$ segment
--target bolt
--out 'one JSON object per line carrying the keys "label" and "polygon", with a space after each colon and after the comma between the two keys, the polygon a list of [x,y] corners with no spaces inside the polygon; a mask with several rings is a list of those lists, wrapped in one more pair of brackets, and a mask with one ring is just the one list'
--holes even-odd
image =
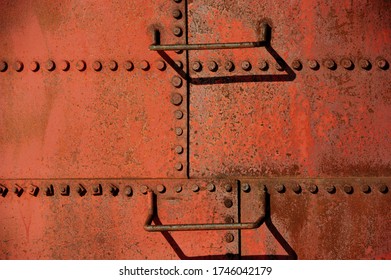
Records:
{"label": "bolt", "polygon": [[119,190],[113,183],[110,188],[110,193],[114,196],[118,194]]}
{"label": "bolt", "polygon": [[331,186],[327,186],[326,189],[327,192],[331,194],[335,193],[336,191],[336,187],[332,185]]}
{"label": "bolt", "polygon": [[24,66],[24,64],[20,61],[16,61],[13,66],[14,68],[17,72],[21,72],[23,70]]}
{"label": "bolt", "polygon": [[388,65],[389,66],[387,61],[384,59],[378,59],[377,61],[377,65],[380,69],[384,70],[388,69]]}
{"label": "bolt", "polygon": [[183,118],[183,112],[178,110],[174,112],[174,115],[177,120],[178,118],[178,120]]}
{"label": "bolt", "polygon": [[68,61],[64,60],[62,61],[61,61],[59,66],[62,71],[68,71],[70,68],[70,63]]}
{"label": "bolt", "polygon": [[38,62],[36,61],[34,61],[30,63],[30,70],[34,72],[37,72],[39,70],[40,66]]}
{"label": "bolt", "polygon": [[216,189],[214,184],[212,183],[211,183],[207,185],[207,190],[210,192],[214,192],[215,190]]}
{"label": "bolt", "polygon": [[95,71],[100,71],[102,68],[102,63],[99,61],[94,61],[92,66]]}
{"label": "bolt", "polygon": [[209,62],[208,63],[208,69],[213,72],[216,72],[218,70],[218,66],[216,62],[215,61],[211,61]]}
{"label": "bolt", "polygon": [[202,69],[202,65],[199,61],[195,61],[194,63],[193,61],[192,68],[193,70],[197,72],[200,72]]}
{"label": "bolt", "polygon": [[126,70],[129,71],[133,70],[134,66],[132,62],[130,61],[125,61],[123,65]]}
{"label": "bolt", "polygon": [[379,187],[379,191],[384,194],[386,194],[388,192],[388,188],[387,185],[382,185]]}
{"label": "bolt", "polygon": [[176,192],[179,193],[182,191],[182,186],[177,186],[176,188]]}
{"label": "bolt", "polygon": [[225,185],[225,188],[226,192],[231,192],[232,190],[232,186],[230,184],[226,184],[228,185]]}
{"label": "bolt", "polygon": [[183,50],[175,50],[175,53],[180,54],[184,53],[183,52]]}
{"label": "bolt", "polygon": [[[225,64],[225,69],[230,72],[234,70],[235,67],[233,62],[231,61],[227,61]],[[243,64],[242,62],[242,66],[243,68]],[[251,65],[250,66],[251,68]]]}
{"label": "bolt", "polygon": [[132,196],[133,192],[132,187],[131,186],[127,186],[125,189],[125,195],[129,197]]}
{"label": "bolt", "polygon": [[292,65],[293,69],[297,70],[301,70],[302,68],[302,64],[300,60],[294,60],[292,63]]}
{"label": "bolt", "polygon": [[101,191],[100,190],[101,185],[97,185],[99,186],[95,186],[93,187],[93,191],[96,195],[97,194]]}
{"label": "bolt", "polygon": [[249,184],[247,183],[246,183],[242,185],[242,191],[247,193],[250,192],[251,188]]}
{"label": "bolt", "polygon": [[182,86],[182,79],[178,76],[174,76],[171,81],[171,82],[174,87],[179,88]]}
{"label": "bolt", "polygon": [[4,61],[0,61],[0,72],[5,72],[7,70],[8,66],[8,64]]}
{"label": "bolt", "polygon": [[309,67],[314,70],[318,70],[319,68],[319,63],[315,60],[309,60],[308,63]]}
{"label": "bolt", "polygon": [[148,186],[144,185],[140,187],[140,190],[142,194],[147,194],[149,189]]}
{"label": "bolt", "polygon": [[68,194],[69,186],[62,186],[60,189],[61,196],[62,195],[67,195]]}
{"label": "bolt", "polygon": [[86,62],[83,60],[79,60],[78,62],[77,60],[76,67],[76,68],[78,71],[82,71],[86,70]]}
{"label": "bolt", "polygon": [[344,68],[348,70],[352,70],[354,66],[352,61],[349,59],[345,58],[341,60],[341,64]]}
{"label": "bolt", "polygon": [[112,60],[111,60],[108,65],[110,70],[115,71],[118,69],[118,63],[116,61]]}
{"label": "bolt", "polygon": [[361,190],[363,193],[367,193],[366,194],[371,192],[371,190],[370,186],[366,185],[362,185],[364,186],[361,186]]}
{"label": "bolt", "polygon": [[233,203],[231,199],[226,198],[225,200],[224,198],[224,204],[226,208],[231,208],[233,205]]}
{"label": "bolt", "polygon": [[179,127],[175,128],[175,133],[177,136],[181,136],[183,133],[183,129]]}
{"label": "bolt", "polygon": [[226,217],[225,218],[225,223],[229,223],[230,224],[234,223],[234,219],[232,217],[228,216]]}
{"label": "bolt", "polygon": [[145,60],[144,60],[140,62],[140,68],[145,71],[146,71],[150,68],[149,64],[150,63]]}
{"label": "bolt", "polygon": [[23,188],[21,188],[17,186],[15,186],[14,188],[13,186],[12,192],[18,195],[19,195],[22,189]]}
{"label": "bolt", "polygon": [[345,193],[350,194],[354,193],[353,192],[353,187],[349,185],[345,185],[343,188],[345,192]]}
{"label": "bolt", "polygon": [[183,32],[182,28],[178,27],[174,27],[173,32],[174,35],[178,37],[182,36]]}
{"label": "bolt", "polygon": [[50,196],[52,193],[52,186],[48,187],[46,187],[44,193],[45,191],[46,196]]}
{"label": "bolt", "polygon": [[178,154],[182,154],[184,150],[185,149],[181,146],[176,146],[175,148],[175,152]]}
{"label": "bolt", "polygon": [[174,11],[173,9],[172,15],[175,19],[179,19],[182,18],[182,13],[179,9],[175,9]]}
{"label": "bolt", "polygon": [[181,171],[183,168],[183,164],[179,162],[175,164],[175,169],[179,171]]}
{"label": "bolt", "polygon": [[30,195],[31,195],[35,196],[38,192],[38,187],[34,186],[31,186],[29,189],[29,191]]}
{"label": "bolt", "polygon": [[198,192],[200,189],[201,188],[197,185],[193,185],[192,187],[192,191],[194,192]]}
{"label": "bolt", "polygon": [[318,192],[318,188],[317,185],[313,184],[309,186],[308,189],[311,193],[316,194]]}
{"label": "bolt", "polygon": [[86,193],[86,189],[81,185],[79,185],[77,189],[77,193],[81,196],[85,194]]}
{"label": "bolt", "polygon": [[174,0],[174,2],[179,3],[183,2],[181,1],[183,0]]}
{"label": "bolt", "polygon": [[166,190],[165,186],[163,185],[158,185],[157,187],[157,191],[160,193],[164,193]]}
{"label": "bolt", "polygon": [[50,60],[49,60],[45,63],[45,67],[48,71],[52,71],[55,70],[55,66],[56,68],[54,61]]}
{"label": "bolt", "polygon": [[230,233],[227,233],[225,236],[225,241],[228,243],[230,243],[234,241],[234,235]]}
{"label": "bolt", "polygon": [[331,70],[335,70],[337,66],[334,60],[330,59],[327,59],[324,63],[324,64],[327,68]]}
{"label": "bolt", "polygon": [[250,62],[248,61],[243,61],[241,65],[241,66],[243,70],[247,71],[251,70],[252,67]]}
{"label": "bolt", "polygon": [[302,189],[300,184],[296,184],[293,186],[292,187],[293,192],[295,192],[297,194],[301,193]]}
{"label": "bolt", "polygon": [[183,68],[183,64],[182,61],[178,60],[175,62],[175,63],[178,68],[182,69]]}
{"label": "bolt", "polygon": [[157,60],[156,66],[158,70],[163,71],[166,69],[166,63],[164,61],[160,60],[158,62]]}
{"label": "bolt", "polygon": [[365,59],[361,59],[359,63],[361,68],[365,70],[369,70],[371,67],[371,62],[370,64],[369,60]]}
{"label": "bolt", "polygon": [[263,71],[264,71],[268,70],[269,66],[267,61],[265,60],[261,60],[258,64],[258,68]]}
{"label": "bolt", "polygon": [[275,186],[275,190],[279,193],[284,193],[285,191],[285,186],[282,184],[280,185]]}
{"label": "bolt", "polygon": [[182,95],[181,95],[177,93],[173,93],[171,96],[171,103],[174,105],[178,106],[182,103],[183,99]]}
{"label": "bolt", "polygon": [[284,69],[284,66],[280,63],[277,62],[275,66],[276,68],[276,70],[281,71],[285,70]]}

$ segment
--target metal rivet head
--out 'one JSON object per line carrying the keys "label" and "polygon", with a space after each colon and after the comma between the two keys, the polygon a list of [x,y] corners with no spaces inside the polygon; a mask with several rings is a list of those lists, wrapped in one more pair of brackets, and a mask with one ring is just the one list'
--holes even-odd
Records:
{"label": "metal rivet head", "polygon": [[251,69],[252,67],[250,62],[248,61],[243,61],[241,64],[242,69],[246,71],[252,70]]}
{"label": "metal rivet head", "polygon": [[348,70],[352,70],[354,68],[354,64],[353,63],[350,59],[345,58],[341,60],[341,64],[344,68]]}
{"label": "metal rivet head", "polygon": [[365,70],[370,70],[371,66],[371,64],[369,60],[365,59],[361,59],[359,63],[361,68]]}
{"label": "metal rivet head", "polygon": [[64,186],[60,187],[60,194],[64,196],[64,195],[68,195],[69,193],[69,186],[67,185],[68,186]]}
{"label": "metal rivet head", "polygon": [[302,68],[302,64],[300,60],[294,60],[292,63],[292,68],[296,70],[301,70]]}
{"label": "metal rivet head", "polygon": [[175,164],[175,168],[177,171],[181,171],[183,168],[183,164],[179,162]]}
{"label": "metal rivet head", "polygon": [[51,187],[48,186],[47,188],[46,186],[44,192],[46,196],[50,196],[52,194],[52,190]]}
{"label": "metal rivet head", "polygon": [[21,72],[23,70],[24,66],[23,62],[19,61],[16,61],[13,66],[14,70],[18,72]]}
{"label": "metal rivet head", "polygon": [[150,63],[145,60],[144,60],[140,62],[140,68],[145,71],[146,71],[150,68],[149,64]]}
{"label": "metal rivet head", "polygon": [[181,1],[183,0],[174,0],[174,2],[179,3],[183,2]]}
{"label": "metal rivet head", "polygon": [[318,188],[317,185],[313,184],[308,187],[308,191],[314,194],[316,194],[318,192]]}
{"label": "metal rivet head", "polygon": [[181,69],[183,69],[183,62],[179,60],[178,60],[176,61],[175,62],[176,66]]}
{"label": "metal rivet head", "polygon": [[349,185],[344,185],[343,190],[346,192],[344,193],[351,194],[353,193],[353,187]]}
{"label": "metal rivet head", "polygon": [[112,184],[110,187],[110,193],[114,196],[115,196],[119,193],[119,189],[114,185]]}
{"label": "metal rivet head", "polygon": [[82,196],[87,192],[85,188],[81,185],[79,185],[76,191],[77,191],[77,193],[81,196]]}
{"label": "metal rivet head", "polygon": [[108,66],[111,71],[116,71],[118,68],[118,64],[115,60],[111,60],[111,62],[110,60]]}
{"label": "metal rivet head", "polygon": [[386,185],[381,185],[379,188],[379,192],[382,192],[380,193],[386,194],[388,191],[388,186]]}
{"label": "metal rivet head", "polygon": [[157,187],[157,191],[160,193],[164,193],[166,190],[165,186],[163,185],[158,185]]}
{"label": "metal rivet head", "polygon": [[230,199],[226,198],[225,200],[224,198],[224,204],[226,208],[231,208],[233,205],[233,201]]}
{"label": "metal rivet head", "polygon": [[224,221],[225,219],[225,223],[231,224],[234,223],[234,219],[232,217],[228,216],[226,217],[225,217]]}
{"label": "metal rivet head", "polygon": [[300,184],[296,184],[292,186],[293,193],[294,192],[297,194],[301,193],[302,189]]}
{"label": "metal rivet head", "polygon": [[38,194],[39,188],[36,186],[31,186],[29,189],[29,194],[35,196]]}
{"label": "metal rivet head", "polygon": [[184,150],[185,149],[181,146],[176,146],[175,148],[175,152],[178,154],[182,154]]}
{"label": "metal rivet head", "polygon": [[182,191],[182,186],[177,186],[175,190],[178,194],[179,193]]}
{"label": "metal rivet head", "polygon": [[242,191],[247,193],[250,192],[251,188],[249,184],[247,183],[246,183],[242,185]]}
{"label": "metal rivet head", "polygon": [[40,66],[38,62],[36,61],[34,61],[30,63],[30,70],[34,72],[37,72],[40,68]]}
{"label": "metal rivet head", "polygon": [[125,186],[125,192],[124,192],[126,196],[130,197],[131,195],[132,197],[133,191],[131,186],[127,186],[126,188]]}
{"label": "metal rivet head", "polygon": [[216,62],[215,61],[211,61],[209,62],[208,63],[208,69],[213,72],[216,72],[218,70],[218,66]]}
{"label": "metal rivet head", "polygon": [[369,185],[364,185],[362,187],[361,185],[361,190],[363,193],[367,193],[366,194],[371,192],[371,189]]}
{"label": "metal rivet head", "polygon": [[202,65],[199,61],[195,61],[194,63],[193,61],[192,68],[193,70],[197,72],[200,72],[202,69]]}
{"label": "metal rivet head", "polygon": [[175,53],[180,54],[181,54],[185,51],[181,50],[175,50]]}
{"label": "metal rivet head", "polygon": [[134,66],[132,62],[130,61],[125,61],[123,65],[126,70],[129,71],[133,70],[134,68]]}
{"label": "metal rivet head", "polygon": [[319,68],[319,62],[318,64],[317,60],[309,60],[308,62],[308,66],[313,70],[318,70]]}
{"label": "metal rivet head", "polygon": [[70,69],[70,65],[69,61],[63,60],[62,60],[59,65],[59,66],[62,71],[68,71]]}
{"label": "metal rivet head", "polygon": [[8,69],[8,65],[7,62],[4,61],[0,61],[0,72],[4,72]]}
{"label": "metal rivet head", "polygon": [[166,68],[166,63],[164,61],[160,60],[156,62],[156,68],[161,71],[164,71]]}
{"label": "metal rivet head", "polygon": [[328,186],[326,187],[326,191],[330,194],[334,194],[336,191],[336,187],[332,185],[330,186]]}
{"label": "metal rivet head", "polygon": [[281,63],[276,62],[276,63],[275,67],[277,71],[283,71],[285,68],[283,64]]}
{"label": "metal rivet head", "polygon": [[378,59],[377,61],[377,65],[380,69],[385,70],[386,70],[390,67],[389,66],[388,62],[384,59]]}
{"label": "metal rivet head", "polygon": [[12,192],[18,195],[22,192],[22,188],[21,188],[18,186],[14,186],[12,190]]}
{"label": "metal rivet head", "polygon": [[174,11],[173,9],[172,16],[176,19],[181,19],[182,17],[182,13],[179,9],[175,9]]}
{"label": "metal rivet head", "polygon": [[181,87],[183,82],[182,83],[182,79],[178,76],[174,76],[171,80],[172,85],[177,88],[180,88]]}
{"label": "metal rivet head", "polygon": [[227,243],[232,243],[234,240],[234,235],[231,233],[226,233],[224,238]]}
{"label": "metal rivet head", "polygon": [[178,27],[174,27],[173,32],[174,35],[178,37],[182,36],[183,32],[182,28]]}
{"label": "metal rivet head", "polygon": [[177,136],[181,136],[183,133],[183,129],[179,127],[175,128],[175,133]]}
{"label": "metal rivet head", "polygon": [[207,185],[207,190],[210,192],[214,192],[216,188],[214,184],[212,183],[211,183]]}
{"label": "metal rivet head", "polygon": [[261,60],[260,62],[259,60],[258,67],[259,69],[263,71],[264,71],[268,70],[269,66],[267,61],[265,60]]}
{"label": "metal rivet head", "polygon": [[79,71],[83,71],[86,70],[86,62],[82,60],[78,60],[80,61],[77,61],[76,65],[76,69]]}
{"label": "metal rivet head", "polygon": [[54,61],[50,60],[48,60],[45,64],[45,66],[46,70],[50,71],[54,71],[56,66],[55,65]]}
{"label": "metal rivet head", "polygon": [[102,187],[99,183],[99,185],[93,187],[93,194],[96,195],[101,194],[102,188]]}
{"label": "metal rivet head", "polygon": [[330,59],[326,59],[328,60],[325,60],[324,64],[327,68],[331,70],[335,70],[337,67],[337,65],[334,60]]}
{"label": "metal rivet head", "polygon": [[234,70],[235,68],[234,63],[231,61],[227,61],[224,66],[225,69],[230,72]]}
{"label": "metal rivet head", "polygon": [[225,185],[225,188],[226,192],[231,192],[232,190],[232,186],[230,184],[226,184],[228,185]]}
{"label": "metal rivet head", "polygon": [[285,186],[282,184],[275,186],[275,190],[279,193],[284,193],[285,191]]}
{"label": "metal rivet head", "polygon": [[174,112],[174,115],[177,120],[178,118],[178,120],[183,118],[183,112],[178,110]]}
{"label": "metal rivet head", "polygon": [[95,71],[99,71],[102,70],[102,63],[99,61],[94,61],[92,67]]}
{"label": "metal rivet head", "polygon": [[173,93],[171,96],[171,103],[174,105],[178,106],[182,103],[183,99],[182,95],[181,95],[178,93]]}
{"label": "metal rivet head", "polygon": [[200,189],[201,188],[197,185],[193,185],[192,187],[192,191],[194,192],[198,192]]}
{"label": "metal rivet head", "polygon": [[144,185],[140,187],[140,190],[142,194],[147,194],[149,189],[148,186]]}

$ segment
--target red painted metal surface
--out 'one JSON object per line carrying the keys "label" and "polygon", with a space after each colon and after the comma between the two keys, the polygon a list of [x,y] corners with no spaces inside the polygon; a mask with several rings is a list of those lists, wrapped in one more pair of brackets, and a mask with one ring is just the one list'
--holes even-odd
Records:
{"label": "red painted metal surface", "polygon": [[[0,259],[191,259],[215,258],[278,259],[390,259],[391,206],[391,116],[389,62],[391,58],[390,2],[384,1],[292,1],[214,0],[126,1],[74,1],[19,0],[0,2]],[[167,231],[149,232],[144,229],[160,230],[171,224],[182,230],[186,224],[227,224],[250,223],[263,215],[264,208],[267,214],[259,228],[251,230]],[[151,45],[173,45],[186,45],[189,51],[150,50]],[[203,44],[217,44],[235,49],[206,50]],[[270,40],[262,40],[263,24],[270,26]],[[152,225],[144,227],[150,210],[154,209]],[[151,209],[147,190],[152,190],[156,196]],[[266,201],[259,198],[262,191],[266,191]],[[193,50],[199,43],[204,50]]]}

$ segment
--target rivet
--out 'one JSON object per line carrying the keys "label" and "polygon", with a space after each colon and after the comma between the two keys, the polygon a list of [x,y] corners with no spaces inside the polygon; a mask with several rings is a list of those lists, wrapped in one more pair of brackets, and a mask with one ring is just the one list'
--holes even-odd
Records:
{"label": "rivet", "polygon": [[179,3],[183,2],[181,1],[183,0],[174,0],[174,2]]}
{"label": "rivet", "polygon": [[175,164],[175,168],[177,171],[181,171],[183,168],[183,164],[179,162]]}
{"label": "rivet", "polygon": [[149,63],[145,60],[144,60],[140,62],[140,68],[145,71],[146,71],[150,68]]}
{"label": "rivet", "polygon": [[202,65],[199,61],[195,61],[194,63],[193,61],[192,68],[193,70],[197,72],[200,72],[202,69]]}
{"label": "rivet", "polygon": [[250,192],[251,188],[249,184],[247,183],[246,183],[242,185],[242,191],[247,193]]}
{"label": "rivet", "polygon": [[353,63],[350,59],[345,58],[341,60],[341,64],[344,68],[348,70],[352,70],[354,68],[354,64]]}
{"label": "rivet", "polygon": [[185,149],[181,146],[176,146],[175,148],[175,152],[178,154],[182,154],[184,150]]}
{"label": "rivet", "polygon": [[181,136],[183,133],[183,129],[179,127],[176,127],[175,129],[175,133],[177,136]]}
{"label": "rivet", "polygon": [[183,65],[182,61],[178,60],[176,61],[175,62],[176,66],[181,69],[183,69]]}
{"label": "rivet", "polygon": [[218,66],[216,62],[215,61],[211,61],[209,62],[208,63],[208,69],[213,72],[216,72],[218,70]]}
{"label": "rivet", "polygon": [[7,62],[3,61],[0,61],[0,72],[5,72],[7,70],[8,66]]}
{"label": "rivet", "polygon": [[115,71],[118,69],[118,64],[115,60],[111,60],[108,65],[110,70]]}
{"label": "rivet", "polygon": [[12,190],[12,192],[19,196],[22,192],[24,190],[22,188],[18,186],[14,186]]}
{"label": "rivet", "polygon": [[64,196],[69,194],[69,187],[68,185],[66,186],[62,186],[60,189],[60,194]]}
{"label": "rivet", "polygon": [[242,69],[246,71],[252,70],[251,69],[252,67],[250,62],[245,60],[245,62],[244,60],[241,64]]}
{"label": "rivet", "polygon": [[318,188],[317,185],[313,184],[308,187],[309,192],[313,193],[311,194],[316,194],[318,192]]}
{"label": "rivet", "polygon": [[225,200],[224,198],[224,204],[226,208],[231,208],[233,205],[233,201],[230,199],[226,198]]}
{"label": "rivet", "polygon": [[132,62],[128,60],[129,61],[125,61],[123,64],[124,68],[128,71],[130,71],[134,69],[134,66]]}
{"label": "rivet", "polygon": [[78,60],[80,61],[77,61],[76,65],[76,69],[79,71],[83,71],[86,70],[86,62],[82,60]]}
{"label": "rivet", "polygon": [[231,192],[232,190],[232,186],[230,184],[226,184],[225,187],[226,192]]}
{"label": "rivet", "polygon": [[182,13],[179,9],[175,9],[174,11],[173,9],[172,16],[177,19],[183,18],[182,17]]}
{"label": "rivet", "polygon": [[232,61],[228,61],[224,64],[226,65],[224,66],[227,71],[232,72],[235,68],[235,66],[233,62]]}
{"label": "rivet", "polygon": [[174,35],[178,37],[182,36],[183,32],[182,28],[178,27],[174,27],[173,32]]}
{"label": "rivet", "polygon": [[387,70],[389,66],[388,62],[384,59],[378,59],[377,61],[377,65],[380,69],[385,70]]}
{"label": "rivet", "polygon": [[99,61],[94,61],[92,66],[95,71],[101,71],[102,69],[102,63]]}
{"label": "rivet", "polygon": [[366,194],[371,192],[371,189],[369,185],[364,185],[362,187],[361,185],[361,190],[363,193],[367,193]]}
{"label": "rivet", "polygon": [[164,61],[160,60],[156,62],[156,66],[158,70],[163,71],[166,69],[166,63]]}
{"label": "rivet", "polygon": [[34,61],[30,63],[30,70],[34,72],[37,72],[40,68],[40,66],[38,62],[36,61]]}
{"label": "rivet", "polygon": [[102,187],[100,183],[99,185],[93,187],[93,194],[96,195],[100,195],[102,191]]}
{"label": "rivet", "polygon": [[234,235],[230,233],[225,234],[225,238],[224,236],[226,242],[228,243],[232,243],[234,240]]}
{"label": "rivet", "polygon": [[157,187],[157,191],[160,193],[164,193],[166,190],[165,186],[163,185],[158,185]]}
{"label": "rivet", "polygon": [[33,196],[36,196],[38,194],[39,190],[40,189],[36,186],[31,186],[29,189],[29,194]]}
{"label": "rivet", "polygon": [[234,219],[232,217],[228,216],[226,217],[225,217],[224,221],[225,219],[225,223],[231,224],[234,223]]}
{"label": "rivet", "polygon": [[14,70],[18,71],[16,72],[21,72],[23,70],[24,66],[23,62],[19,61],[16,61],[13,66],[14,68]]}
{"label": "rivet", "polygon": [[133,192],[132,187],[131,186],[127,186],[126,188],[125,186],[125,195],[129,197],[132,196]]}
{"label": "rivet", "polygon": [[302,65],[301,61],[296,59],[296,60],[293,61],[292,64],[293,69],[297,70],[301,70],[302,69]]}
{"label": "rivet", "polygon": [[337,65],[334,60],[330,59],[326,59],[328,60],[325,60],[324,64],[327,68],[331,70],[335,70],[337,67]]}
{"label": "rivet", "polygon": [[140,190],[142,194],[147,194],[149,189],[148,186],[144,185],[140,187]]}
{"label": "rivet", "polygon": [[331,194],[334,194],[336,191],[336,187],[332,185],[330,185],[326,187],[326,191]]}
{"label": "rivet", "polygon": [[345,193],[350,194],[354,193],[353,192],[353,187],[349,185],[344,185],[343,190],[344,188]]}
{"label": "rivet", "polygon": [[178,76],[174,76],[171,80],[172,85],[177,88],[180,88],[182,85],[182,79]]}
{"label": "rivet", "polygon": [[384,194],[386,194],[388,191],[388,186],[386,185],[382,185],[379,187],[379,191]]}
{"label": "rivet", "polygon": [[214,184],[212,183],[211,183],[207,185],[207,190],[210,192],[214,192],[216,188]]}
{"label": "rivet", "polygon": [[275,190],[279,193],[284,193],[285,191],[285,186],[282,184],[278,184],[280,185],[275,186]]}
{"label": "rivet", "polygon": [[183,112],[178,110],[174,112],[174,115],[177,120],[178,118],[178,120],[183,118]]}
{"label": "rivet", "polygon": [[275,67],[277,71],[283,71],[284,69],[284,67],[281,63],[277,62],[276,63]]}
{"label": "rivet", "polygon": [[182,186],[177,186],[175,190],[178,194],[179,193],[182,191]]}
{"label": "rivet", "polygon": [[178,93],[173,93],[171,96],[171,103],[174,105],[178,106],[182,103],[183,99],[182,95],[181,95]]}
{"label": "rivet", "polygon": [[201,188],[197,185],[193,185],[192,187],[192,191],[194,192],[198,192],[200,189]]}
{"label": "rivet", "polygon": [[63,60],[62,60],[59,65],[59,68],[63,71],[68,71],[70,69],[70,65],[69,61]]}
{"label": "rivet", "polygon": [[296,184],[292,186],[293,193],[294,192],[297,194],[301,193],[302,189],[300,184]]}
{"label": "rivet", "polygon": [[56,65],[55,65],[54,61],[50,60],[48,60],[45,64],[45,66],[46,70],[51,71],[55,70]]}
{"label": "rivet", "polygon": [[359,62],[361,68],[365,70],[370,70],[371,66],[371,64],[369,60],[365,59],[361,59]]}
{"label": "rivet", "polygon": [[175,50],[175,53],[177,54],[181,54],[185,51],[181,50]]}
{"label": "rivet", "polygon": [[110,187],[110,193],[114,196],[116,196],[119,192],[119,190],[113,183]]}
{"label": "rivet", "polygon": [[319,62],[318,64],[317,60],[309,60],[308,63],[309,67],[313,70],[318,70],[319,68]]}
{"label": "rivet", "polygon": [[85,188],[80,184],[79,185],[77,189],[77,193],[81,196],[82,196],[87,192]]}
{"label": "rivet", "polygon": [[8,190],[5,186],[1,185],[0,188],[0,195],[5,195],[6,194]]}
{"label": "rivet", "polygon": [[267,61],[265,60],[261,60],[260,62],[259,60],[258,67],[259,69],[263,71],[264,71],[268,70],[269,66]]}

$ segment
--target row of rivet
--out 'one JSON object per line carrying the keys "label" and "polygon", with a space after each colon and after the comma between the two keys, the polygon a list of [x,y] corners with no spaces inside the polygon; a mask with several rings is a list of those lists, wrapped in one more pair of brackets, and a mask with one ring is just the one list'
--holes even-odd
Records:
{"label": "row of rivet", "polygon": [[[340,65],[347,70],[353,70],[355,66],[352,60],[348,59],[341,59]],[[265,60],[260,60],[257,64],[257,69],[264,71],[270,70],[271,66],[269,62]],[[212,60],[207,62],[206,65],[209,71],[213,72],[217,72],[219,70],[219,66],[217,62]],[[327,69],[332,70],[337,70],[337,64],[333,59],[328,59],[324,61],[324,65]],[[363,59],[359,61],[360,67],[364,70],[369,70],[372,68],[372,64],[368,59]],[[384,59],[379,59],[375,62],[379,69],[386,70],[389,68],[389,63]],[[320,70],[320,63],[316,60],[308,60],[307,64],[310,69],[315,70]],[[241,69],[245,71],[249,71],[253,69],[253,65],[249,61],[245,60],[240,63]],[[204,69],[202,62],[198,61],[194,61],[192,64],[192,70],[196,72],[200,72]],[[235,64],[231,61],[226,61],[223,66],[225,70],[229,72],[233,72],[236,68]],[[291,64],[292,68],[299,71],[303,69],[304,65],[300,60],[294,60]],[[276,70],[281,71],[285,70],[284,66],[278,63],[275,63]]]}

